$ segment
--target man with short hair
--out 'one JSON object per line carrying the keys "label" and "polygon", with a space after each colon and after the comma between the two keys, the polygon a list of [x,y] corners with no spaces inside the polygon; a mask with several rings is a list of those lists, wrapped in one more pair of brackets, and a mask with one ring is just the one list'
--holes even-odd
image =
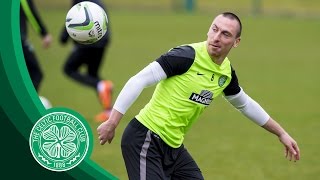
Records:
{"label": "man with short hair", "polygon": [[295,140],[274,120],[268,114],[261,106],[246,94],[239,84],[237,76],[227,56],[231,49],[240,45],[242,26],[240,19],[234,14],[230,12],[225,12],[217,16],[213,21],[207,34],[207,41],[179,46],[168,51],[146,67],[134,76],[130,78],[118,96],[110,116],[108,120],[104,122],[97,128],[100,144],[110,143],[114,137],[115,130],[126,111],[137,98],[145,87],[158,83],[151,100],[127,126],[122,137],[121,148],[129,179],[200,179],[204,179],[198,166],[186,149],[183,144],[184,136],[206,107],[218,96],[222,94],[233,106],[251,120],[268,131],[276,135],[285,147],[286,157],[295,161],[300,159],[300,150]]}

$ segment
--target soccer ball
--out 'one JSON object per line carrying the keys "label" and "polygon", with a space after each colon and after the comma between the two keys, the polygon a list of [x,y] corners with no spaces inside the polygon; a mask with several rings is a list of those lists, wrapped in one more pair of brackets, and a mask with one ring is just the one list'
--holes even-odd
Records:
{"label": "soccer ball", "polygon": [[39,96],[40,99],[43,105],[46,109],[50,109],[52,106],[49,100],[46,98],[42,96]]}
{"label": "soccer ball", "polygon": [[83,1],[74,5],[68,12],[66,18],[65,26],[68,33],[72,39],[79,43],[84,44],[91,44],[96,42],[102,38],[106,34],[107,30],[108,22],[108,18],[103,8],[95,3],[87,1]]}

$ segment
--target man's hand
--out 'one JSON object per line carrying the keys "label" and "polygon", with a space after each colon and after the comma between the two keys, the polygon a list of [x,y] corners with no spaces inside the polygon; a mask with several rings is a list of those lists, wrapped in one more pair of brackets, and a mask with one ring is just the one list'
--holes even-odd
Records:
{"label": "man's hand", "polygon": [[115,128],[116,128],[114,124],[111,123],[111,121],[108,121],[108,120],[104,122],[97,128],[97,131],[99,136],[100,144],[103,145],[108,141],[109,145],[111,143],[113,138],[114,138],[115,132]]}
{"label": "man's hand", "polygon": [[45,35],[42,39],[42,46],[46,49],[51,45],[52,41],[52,36],[49,34]]}
{"label": "man's hand", "polygon": [[298,146],[295,140],[286,133],[285,133],[280,136],[279,137],[280,142],[285,146],[285,157],[291,161],[292,159],[295,162],[300,159],[300,151]]}
{"label": "man's hand", "polygon": [[277,135],[280,141],[285,147],[285,155],[287,159],[296,161],[300,159],[300,151],[298,146],[296,142],[280,125],[274,120],[270,117],[266,124],[265,123],[262,127],[274,134]]}

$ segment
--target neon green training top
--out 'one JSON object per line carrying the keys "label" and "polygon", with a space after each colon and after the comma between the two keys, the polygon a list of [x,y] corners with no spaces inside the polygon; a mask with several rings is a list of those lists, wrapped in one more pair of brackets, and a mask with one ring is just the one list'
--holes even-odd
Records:
{"label": "neon green training top", "polygon": [[230,83],[232,75],[232,70],[229,59],[227,57],[220,66],[216,64],[211,60],[206,48],[206,41],[204,42],[196,43],[171,49],[171,50],[157,60],[167,74],[167,78],[159,82],[150,101],[139,113],[136,117],[142,124],[155,133],[159,135],[162,140],[170,146],[174,148],[178,148],[182,145],[185,135],[191,126],[198,118],[204,110],[211,102],[215,97],[219,96],[228,85]]}

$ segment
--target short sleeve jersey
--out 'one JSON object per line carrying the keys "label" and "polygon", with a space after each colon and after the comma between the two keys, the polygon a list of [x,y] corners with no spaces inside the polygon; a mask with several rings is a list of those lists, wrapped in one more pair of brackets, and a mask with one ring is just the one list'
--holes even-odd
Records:
{"label": "short sleeve jersey", "polygon": [[160,136],[162,140],[170,146],[174,148],[180,147],[184,140],[184,136],[191,126],[198,118],[207,106],[211,103],[213,99],[223,93],[226,95],[233,95],[239,93],[240,89],[235,72],[232,68],[229,59],[226,57],[221,65],[214,64],[206,50],[206,41],[188,45],[180,46],[172,49],[160,57],[156,61],[161,65],[167,76],[167,78],[159,82],[150,101],[139,113],[136,118],[149,129]]}

